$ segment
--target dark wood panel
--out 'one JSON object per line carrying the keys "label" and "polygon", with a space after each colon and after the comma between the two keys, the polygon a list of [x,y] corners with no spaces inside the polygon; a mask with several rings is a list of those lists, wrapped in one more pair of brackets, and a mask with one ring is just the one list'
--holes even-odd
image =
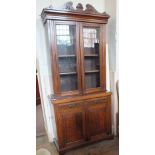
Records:
{"label": "dark wood panel", "polygon": [[93,109],[90,109],[88,115],[89,115],[89,119],[90,127],[89,125],[90,129],[90,135],[93,136],[100,134],[104,132],[106,132],[107,127],[106,120],[106,110],[105,106],[104,108],[100,108],[100,106],[97,110],[97,108]]}
{"label": "dark wood panel", "polygon": [[88,139],[94,138],[95,140],[98,137],[104,136],[109,133],[109,124],[108,120],[109,118],[108,114],[109,116],[108,102],[107,98],[103,98],[105,99],[100,99],[89,101],[87,103],[87,110],[86,114],[87,112],[88,128]]}
{"label": "dark wood panel", "polygon": [[62,125],[64,128],[64,132],[63,130],[64,136],[64,138],[65,144],[70,143],[72,143],[80,140],[84,138],[83,131],[83,116],[82,112],[68,112],[70,113],[66,112],[68,113],[62,113]]}
{"label": "dark wood panel", "polygon": [[78,103],[71,103],[59,105],[57,105],[56,110],[57,108],[57,112],[56,114],[58,119],[57,120],[59,131],[60,132],[59,141],[60,146],[76,145],[80,143],[85,141],[85,111],[81,102],[76,102]]}

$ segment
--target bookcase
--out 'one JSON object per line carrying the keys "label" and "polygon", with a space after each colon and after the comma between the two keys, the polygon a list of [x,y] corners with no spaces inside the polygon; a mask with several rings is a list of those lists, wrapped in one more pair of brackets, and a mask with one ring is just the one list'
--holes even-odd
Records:
{"label": "bookcase", "polygon": [[111,127],[111,92],[106,91],[106,25],[110,16],[106,13],[100,13],[91,5],[87,3],[85,10],[80,2],[74,10],[72,2],[68,2],[61,7],[56,9],[51,6],[43,9],[41,16],[42,18],[46,33],[48,52],[50,53],[53,90],[54,93],[50,95],[50,101],[54,108],[56,127],[56,135],[54,141],[60,154],[64,154],[66,151],[102,140],[113,138]]}

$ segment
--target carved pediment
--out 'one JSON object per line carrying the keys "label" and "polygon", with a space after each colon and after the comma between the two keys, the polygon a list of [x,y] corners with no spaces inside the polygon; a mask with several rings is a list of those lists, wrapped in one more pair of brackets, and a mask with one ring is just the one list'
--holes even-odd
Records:
{"label": "carved pediment", "polygon": [[66,3],[61,7],[59,8],[61,9],[70,11],[74,11],[73,4],[73,3],[74,2],[70,1]]}
{"label": "carved pediment", "polygon": [[78,3],[77,7],[76,5],[76,10],[79,11],[83,11],[83,5],[80,3]]}
{"label": "carved pediment", "polygon": [[89,4],[86,4],[86,8],[84,12],[87,13],[101,14],[91,5]]}
{"label": "carved pediment", "polygon": [[86,5],[85,11],[83,5],[80,3],[77,4],[76,9],[74,9],[73,4],[73,3],[74,2],[70,1],[68,2],[67,2],[63,5],[59,7],[53,7],[51,4],[48,9],[55,10],[66,11],[75,12],[89,14],[94,14],[103,15],[107,15],[105,12],[103,13],[98,12],[95,8],[96,7],[91,6],[93,5],[87,4]]}

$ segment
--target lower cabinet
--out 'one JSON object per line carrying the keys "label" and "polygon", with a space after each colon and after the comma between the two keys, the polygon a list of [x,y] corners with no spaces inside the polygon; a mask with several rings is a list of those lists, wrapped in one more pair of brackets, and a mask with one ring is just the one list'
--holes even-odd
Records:
{"label": "lower cabinet", "polygon": [[58,134],[58,140],[59,151],[62,152],[68,150],[66,149],[71,149],[85,144],[90,143],[101,140],[108,139],[112,138],[111,127],[111,101],[109,97],[103,97],[105,98],[94,99],[77,102],[66,103],[62,104],[55,105],[56,118]]}

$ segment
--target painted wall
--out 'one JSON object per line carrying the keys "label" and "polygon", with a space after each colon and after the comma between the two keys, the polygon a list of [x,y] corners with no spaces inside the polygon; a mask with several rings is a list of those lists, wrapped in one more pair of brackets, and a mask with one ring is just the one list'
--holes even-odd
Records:
{"label": "painted wall", "polygon": [[108,23],[107,28],[107,33],[108,49],[109,53],[110,71],[110,82],[111,88],[110,88],[113,93],[112,98],[112,112],[113,118],[112,122],[113,126],[114,134],[116,134],[116,115],[118,111],[118,101],[116,89],[116,83],[119,78],[118,76],[119,72],[118,57],[118,37],[118,11],[117,5],[118,1],[116,0],[105,0],[105,11],[111,16]]}
{"label": "painted wall", "polygon": [[49,102],[48,95],[51,94],[52,90],[50,76],[51,78],[50,65],[49,56],[46,49],[45,38],[45,34],[43,24],[40,16],[41,12],[42,9],[50,5],[52,1],[48,0],[37,0],[36,10],[36,48],[37,64],[38,76],[38,80],[39,84],[41,101],[43,114],[44,119],[44,123],[47,135],[48,135],[49,141],[52,141],[53,139],[54,132],[51,119],[52,117],[51,109],[51,105]]}
{"label": "painted wall", "polygon": [[[41,96],[43,113],[45,125],[45,128],[50,142],[51,141],[52,141],[55,136],[55,129],[53,125],[54,117],[53,110],[51,111],[52,108],[48,98],[48,95],[52,93],[51,73],[49,56],[46,49],[44,28],[41,19],[40,15],[43,8],[47,7],[52,4],[54,6],[60,6],[69,0],[37,0],[36,13],[36,31],[37,37],[36,35],[37,43],[36,42],[37,50],[37,60],[38,76],[39,84],[41,92]],[[79,2],[83,4],[84,8],[87,3],[88,3],[92,4],[99,12],[104,12],[106,7],[107,14],[108,13],[113,16],[115,16],[114,6],[111,6],[111,4],[114,5],[113,0],[95,0],[97,1],[91,0],[72,0],[74,4],[74,8]],[[115,33],[113,32],[115,29],[114,22],[115,24],[115,19],[111,18],[110,24],[108,28],[108,38],[109,46],[107,45],[109,51],[110,59],[109,58],[110,64],[110,69],[111,71],[115,70],[116,62],[116,52],[115,47],[116,49],[115,40]],[[108,60],[107,62],[107,72],[109,67],[108,64]],[[108,89],[110,89],[110,87],[108,84]],[[109,77],[109,74],[107,74],[107,77]],[[107,79],[107,83],[109,82]],[[112,9],[109,8],[112,7]]]}
{"label": "painted wall", "polygon": [[110,71],[116,71],[116,36],[117,38],[116,33],[116,0],[105,0],[105,9],[107,13],[111,16],[108,23],[107,28],[107,37],[109,48],[110,65]]}

